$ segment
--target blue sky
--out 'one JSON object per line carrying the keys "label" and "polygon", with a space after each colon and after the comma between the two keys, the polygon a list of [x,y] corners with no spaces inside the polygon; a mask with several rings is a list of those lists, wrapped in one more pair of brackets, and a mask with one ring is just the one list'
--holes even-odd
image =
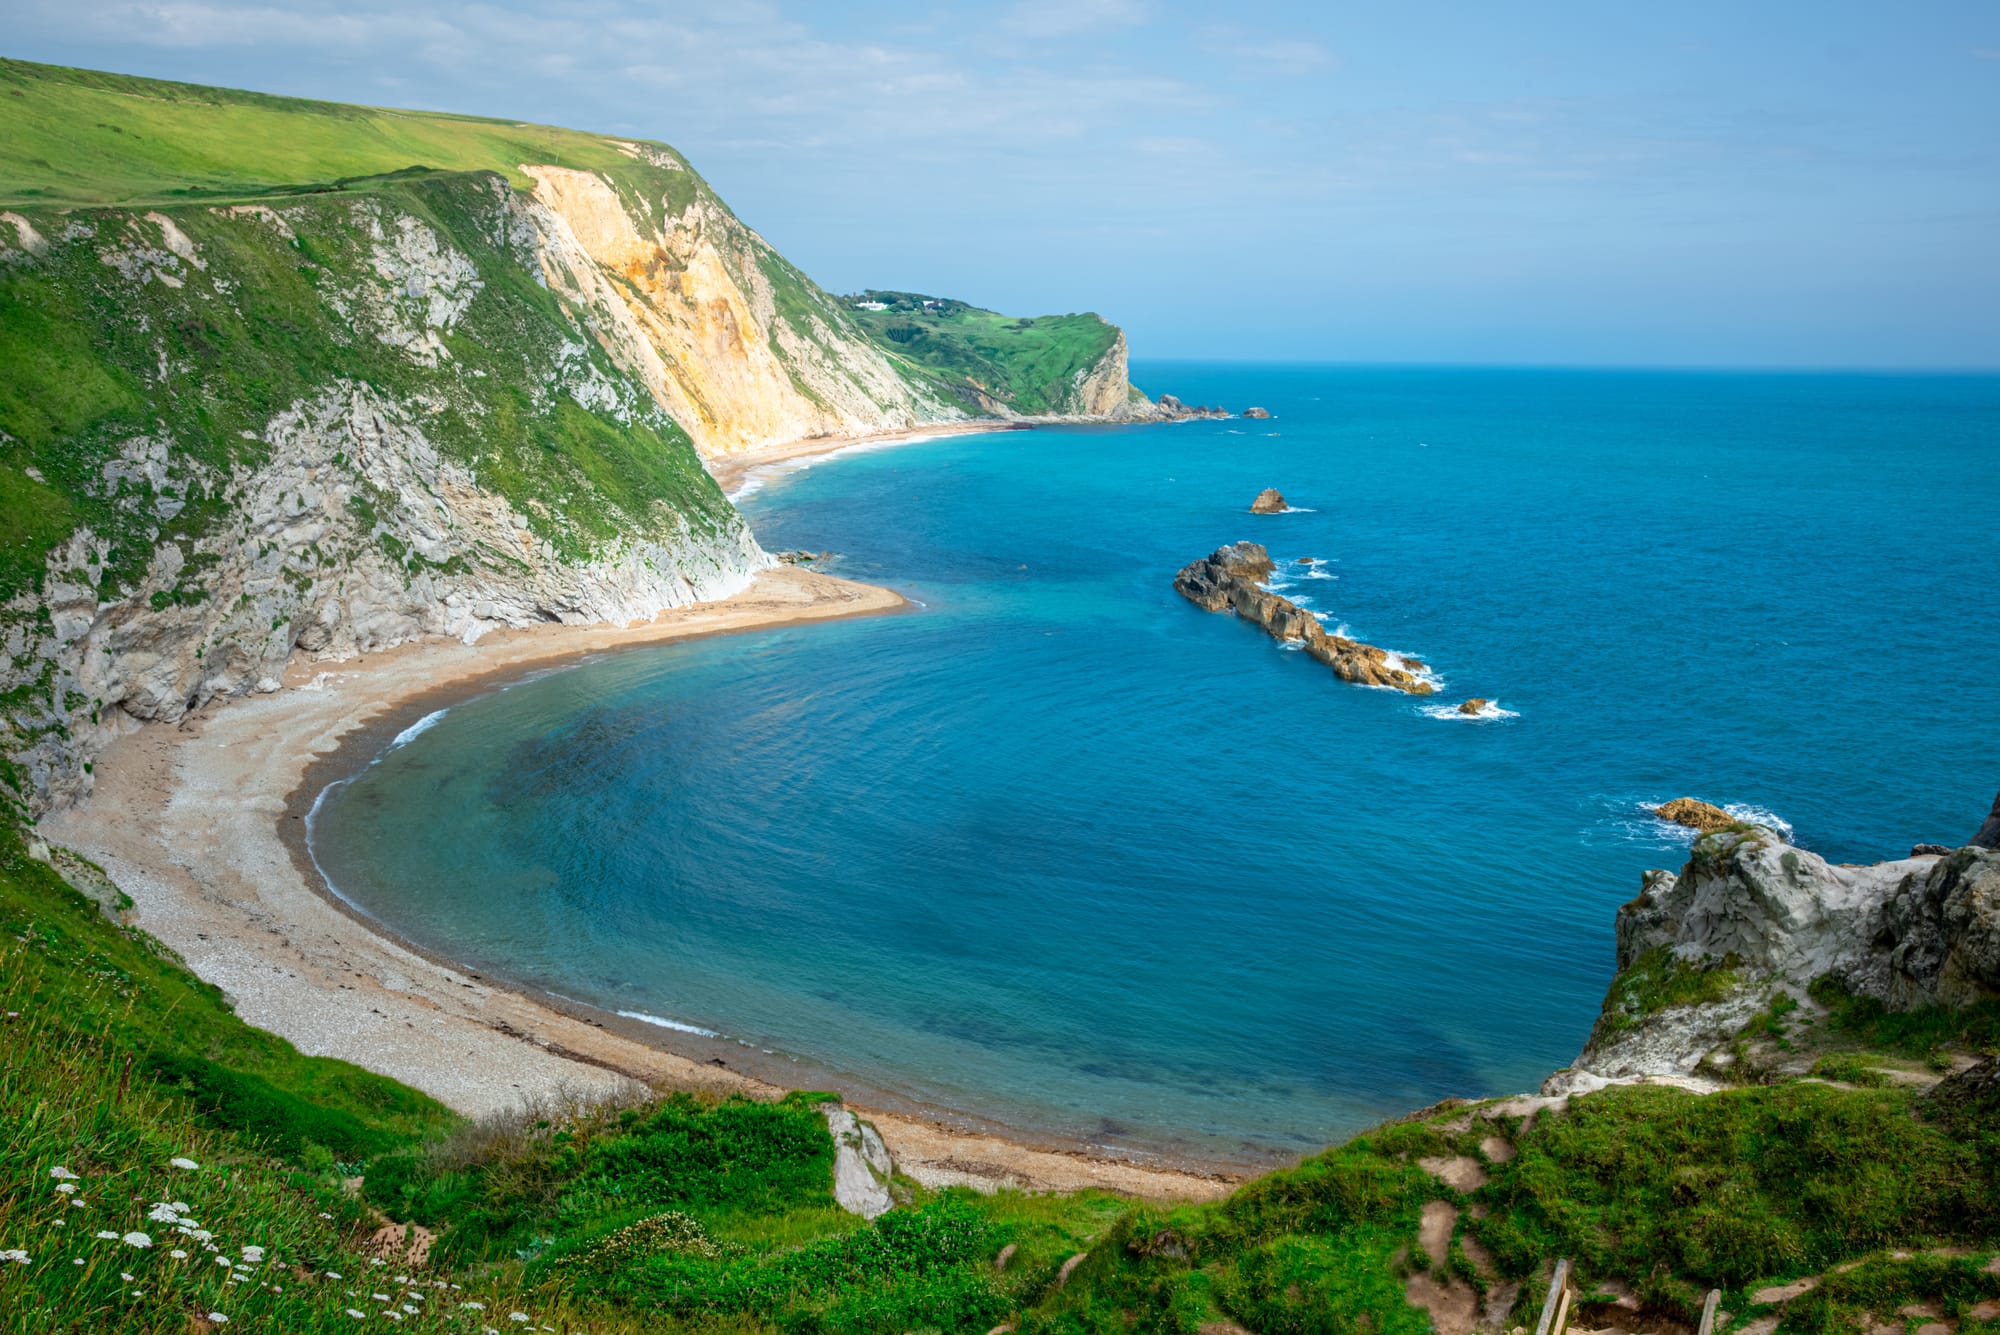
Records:
{"label": "blue sky", "polygon": [[972,4],[444,0],[329,5],[308,0],[11,0],[5,53],[21,57],[326,98],[499,115],[665,139],[685,151],[743,217],[828,288],[901,287],[957,296],[1014,313],[1095,309],[1129,329],[1136,356],[1567,364],[2000,367],[2000,3],[1612,3],[1182,4],[1161,0],[1019,0]]}

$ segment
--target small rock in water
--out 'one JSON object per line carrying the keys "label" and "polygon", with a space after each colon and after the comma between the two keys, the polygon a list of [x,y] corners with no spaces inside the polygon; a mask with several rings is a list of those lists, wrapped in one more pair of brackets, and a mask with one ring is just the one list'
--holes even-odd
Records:
{"label": "small rock in water", "polygon": [[1318,558],[1314,558],[1309,556],[1298,558],[1298,564],[1309,566],[1321,563]]}
{"label": "small rock in water", "polygon": [[1491,703],[1488,699],[1475,697],[1466,700],[1457,707],[1457,712],[1467,715],[1478,715]]}
{"label": "small rock in water", "polygon": [[1261,407],[1253,406],[1245,409],[1243,416],[1247,419],[1268,420],[1271,416],[1271,412]]}
{"label": "small rock in water", "polygon": [[1695,799],[1683,797],[1668,802],[1654,809],[1654,813],[1658,818],[1706,833],[1727,829],[1736,823],[1734,818],[1718,807]]}
{"label": "small rock in water", "polygon": [[1284,512],[1288,507],[1286,500],[1276,488],[1266,488],[1257,495],[1250,508],[1251,512],[1257,514],[1268,514]]}

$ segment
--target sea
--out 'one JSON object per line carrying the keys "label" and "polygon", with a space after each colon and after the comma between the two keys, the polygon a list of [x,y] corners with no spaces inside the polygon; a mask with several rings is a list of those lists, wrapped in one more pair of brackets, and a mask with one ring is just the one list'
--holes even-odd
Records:
{"label": "sea", "polygon": [[[483,690],[357,753],[313,814],[311,850],[338,894],[415,943],[501,977],[840,1087],[855,1085],[1045,1136],[1122,1150],[1254,1163],[1289,1159],[1436,1100],[1529,1091],[1579,1053],[1614,970],[1613,916],[1649,868],[1680,866],[1692,836],[1647,809],[1686,794],[1767,823],[1833,862],[1871,862],[1970,837],[2000,786],[2000,377],[1417,368],[1183,362],[1138,365],[1145,389],[1272,416],[1145,426],[1046,428],[865,448],[752,474],[737,497],[765,548],[826,551],[825,569],[902,591],[908,612],[631,649]],[[1422,661],[1439,686],[1430,698],[1352,686],[1231,615],[1200,612],[1171,587],[1182,564],[1245,538],[1271,550],[1275,588],[1345,634]],[[1286,513],[1248,513],[1263,487],[1282,490]]]}

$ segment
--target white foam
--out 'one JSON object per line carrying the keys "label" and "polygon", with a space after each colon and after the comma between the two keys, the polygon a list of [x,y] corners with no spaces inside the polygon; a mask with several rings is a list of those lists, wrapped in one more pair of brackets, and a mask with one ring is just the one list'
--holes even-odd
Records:
{"label": "white foam", "polygon": [[1760,825],[1773,830],[1789,843],[1795,830],[1791,824],[1767,809],[1750,804],[1738,803],[1724,803],[1721,809],[1737,820]]}
{"label": "white foam", "polygon": [[701,1027],[637,1011],[621,1010],[615,1013],[621,1016],[659,1027],[704,1037],[717,1038],[722,1037],[718,1033]]}
{"label": "white foam", "polygon": [[393,751],[407,744],[442,720],[448,712],[448,707],[430,713],[400,732],[391,742],[387,750]]}
{"label": "white foam", "polygon": [[1520,718],[1519,712],[1503,708],[1497,701],[1489,700],[1475,713],[1463,713],[1458,706],[1446,704],[1424,705],[1419,707],[1419,712],[1428,717],[1447,720],[1475,721]]}
{"label": "white foam", "polygon": [[1284,510],[1277,513],[1317,513],[1316,508],[1308,507],[1301,507],[1288,505]]}

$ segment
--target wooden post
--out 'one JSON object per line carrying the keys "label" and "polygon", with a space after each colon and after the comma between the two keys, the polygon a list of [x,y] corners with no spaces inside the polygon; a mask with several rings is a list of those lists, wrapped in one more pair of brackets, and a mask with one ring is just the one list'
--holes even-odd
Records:
{"label": "wooden post", "polygon": [[1713,1335],[1719,1301],[1721,1297],[1721,1290],[1713,1289],[1707,1294],[1700,1321],[1698,1335]]}
{"label": "wooden post", "polygon": [[[1571,1263],[1565,1258],[1556,1262],[1535,1335],[1561,1335],[1562,1328],[1568,1303],[1568,1282]],[[1562,1316],[1557,1315],[1558,1302],[1564,1310]]]}

